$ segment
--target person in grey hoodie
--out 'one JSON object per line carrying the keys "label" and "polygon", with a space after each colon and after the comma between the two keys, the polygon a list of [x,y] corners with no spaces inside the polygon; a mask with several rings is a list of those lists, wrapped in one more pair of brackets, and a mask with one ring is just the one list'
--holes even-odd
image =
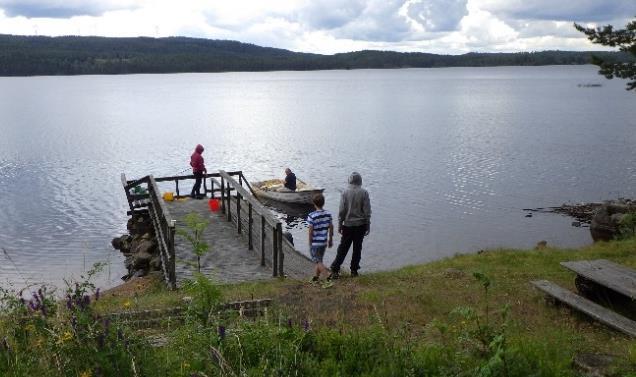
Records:
{"label": "person in grey hoodie", "polygon": [[339,208],[338,223],[338,231],[341,235],[341,240],[337,250],[337,254],[335,259],[331,265],[331,272],[330,279],[337,279],[339,276],[340,268],[352,244],[353,244],[353,251],[351,261],[351,276],[358,276],[358,271],[360,267],[362,244],[364,237],[369,234],[370,230],[371,206],[368,192],[361,187],[362,183],[362,178],[359,173],[353,172],[349,178],[349,186],[342,194]]}

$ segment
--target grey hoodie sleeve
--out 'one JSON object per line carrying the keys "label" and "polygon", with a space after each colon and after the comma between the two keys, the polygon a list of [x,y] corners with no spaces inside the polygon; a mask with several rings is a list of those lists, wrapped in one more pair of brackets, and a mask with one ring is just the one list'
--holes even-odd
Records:
{"label": "grey hoodie sleeve", "polygon": [[369,195],[367,191],[365,189],[365,192],[363,204],[363,211],[367,221],[367,224],[370,224],[371,214],[372,213],[371,208]]}
{"label": "grey hoodie sleeve", "polygon": [[346,217],[347,213],[347,209],[346,196],[344,191],[341,195],[341,197],[339,206],[338,221],[338,225],[341,226]]}

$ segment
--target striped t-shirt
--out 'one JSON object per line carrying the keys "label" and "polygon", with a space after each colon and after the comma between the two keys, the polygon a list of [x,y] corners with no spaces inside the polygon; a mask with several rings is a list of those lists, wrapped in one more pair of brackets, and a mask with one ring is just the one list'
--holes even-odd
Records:
{"label": "striped t-shirt", "polygon": [[307,220],[310,226],[313,226],[312,242],[312,246],[326,246],[328,242],[328,232],[329,228],[332,223],[332,217],[330,213],[324,210],[318,210],[309,214]]}

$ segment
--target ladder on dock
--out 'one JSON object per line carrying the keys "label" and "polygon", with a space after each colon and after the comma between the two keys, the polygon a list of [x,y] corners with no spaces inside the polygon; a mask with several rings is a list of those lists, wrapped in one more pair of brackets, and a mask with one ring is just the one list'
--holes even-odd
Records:
{"label": "ladder on dock", "polygon": [[[623,296],[632,301],[636,298],[636,271],[629,268],[604,259],[596,260],[570,261],[559,264],[577,274],[577,282],[585,280]],[[589,299],[572,292],[546,280],[531,281],[532,285],[553,299],[585,314],[595,320],[636,339],[636,321],[626,317]]]}

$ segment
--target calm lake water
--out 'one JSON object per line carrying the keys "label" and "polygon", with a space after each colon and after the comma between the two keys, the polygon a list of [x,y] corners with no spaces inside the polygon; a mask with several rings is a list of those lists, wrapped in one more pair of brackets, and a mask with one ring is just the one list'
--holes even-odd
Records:
{"label": "calm lake water", "polygon": [[[0,283],[49,282],[59,284],[64,277],[78,276],[98,260],[109,263],[99,284],[114,285],[123,273],[123,258],[109,246],[111,238],[125,231],[127,205],[118,176],[124,171],[129,177],[173,175],[187,168],[190,154],[197,143],[205,144],[207,169],[243,170],[250,181],[281,176],[289,165],[301,179],[325,188],[328,209],[335,212],[350,171],[359,171],[372,198],[373,215],[371,235],[365,241],[361,272],[393,268],[493,247],[531,247],[539,240],[570,248],[591,242],[588,229],[571,227],[571,218],[545,214],[526,219],[523,208],[554,206],[565,202],[596,201],[624,196],[633,197],[636,192],[636,95],[625,91],[623,80],[606,81],[593,66],[567,66],[243,73],[0,78],[0,249]],[[305,225],[300,217],[279,213],[305,252]],[[601,88],[578,88],[578,84],[601,83]],[[331,262],[335,248],[325,258]]]}

